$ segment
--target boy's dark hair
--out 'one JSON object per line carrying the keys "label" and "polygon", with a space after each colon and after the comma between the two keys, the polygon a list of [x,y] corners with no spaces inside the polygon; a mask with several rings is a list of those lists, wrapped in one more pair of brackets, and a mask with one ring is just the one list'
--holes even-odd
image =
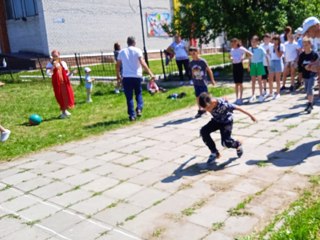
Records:
{"label": "boy's dark hair", "polygon": [[208,107],[206,106],[210,105],[211,101],[211,97],[209,93],[203,92],[205,93],[201,93],[199,97],[199,105],[203,108]]}
{"label": "boy's dark hair", "polygon": [[121,50],[120,44],[117,42],[115,43],[114,44],[114,50],[117,51]]}

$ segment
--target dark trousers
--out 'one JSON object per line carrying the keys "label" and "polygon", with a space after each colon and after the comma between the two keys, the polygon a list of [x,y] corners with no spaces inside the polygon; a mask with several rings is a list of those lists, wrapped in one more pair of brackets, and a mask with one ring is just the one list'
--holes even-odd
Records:
{"label": "dark trousers", "polygon": [[219,123],[215,121],[213,119],[200,129],[200,134],[204,142],[208,147],[210,149],[211,153],[217,153],[218,151],[215,144],[210,135],[213,132],[220,130],[221,138],[221,142],[222,146],[229,148],[237,148],[240,146],[240,142],[235,140],[231,137],[232,132],[233,122],[229,123]]}
{"label": "dark trousers", "polygon": [[133,96],[133,91],[135,94],[137,105],[137,109],[142,110],[143,106],[142,90],[141,81],[142,83],[142,78],[123,78],[123,82],[122,80],[125,95],[126,97],[128,113],[130,117],[135,117],[134,103]]}
{"label": "dark trousers", "polygon": [[176,60],[176,63],[179,71],[179,75],[180,81],[181,81],[185,80],[183,78],[183,67],[184,67],[186,74],[188,78],[188,80],[192,79],[190,78],[189,63],[189,59],[184,59],[186,60]]}

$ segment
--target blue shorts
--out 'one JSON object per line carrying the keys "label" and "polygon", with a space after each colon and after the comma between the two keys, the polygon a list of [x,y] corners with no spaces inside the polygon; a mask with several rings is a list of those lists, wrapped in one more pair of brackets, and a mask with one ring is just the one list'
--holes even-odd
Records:
{"label": "blue shorts", "polygon": [[313,94],[313,90],[315,81],[315,77],[310,77],[312,78],[304,79],[305,86],[305,90],[307,94],[307,96],[312,96]]}
{"label": "blue shorts", "polygon": [[196,97],[199,97],[201,93],[206,92],[208,92],[208,90],[207,86],[200,86],[194,85],[195,93]]}
{"label": "blue shorts", "polygon": [[284,68],[284,65],[282,59],[280,60],[271,60],[270,69],[270,73],[279,73],[283,72]]}

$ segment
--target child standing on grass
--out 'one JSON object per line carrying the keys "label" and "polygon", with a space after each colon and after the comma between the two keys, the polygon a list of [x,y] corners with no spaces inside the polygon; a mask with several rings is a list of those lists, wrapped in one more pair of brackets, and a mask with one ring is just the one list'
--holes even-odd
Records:
{"label": "child standing on grass", "polygon": [[236,105],[228,103],[225,99],[217,98],[213,98],[207,93],[202,93],[199,97],[199,102],[200,106],[210,113],[211,113],[212,117],[211,121],[201,128],[200,134],[204,142],[208,147],[211,152],[207,164],[212,164],[216,159],[220,157],[220,154],[216,147],[216,146],[210,135],[213,132],[220,130],[221,137],[221,141],[223,146],[229,148],[235,148],[239,159],[243,154],[243,150],[242,145],[239,141],[235,140],[231,137],[233,124],[233,111],[237,110],[247,115],[255,122],[256,118],[248,112],[241,108]]}
{"label": "child standing on grass", "polygon": [[[271,61],[270,65],[269,82],[269,91],[270,96],[272,96],[274,100],[278,99],[280,96],[280,85],[281,75],[284,69],[283,59],[283,55],[285,50],[283,43],[282,45],[281,43],[279,35],[275,35],[272,39],[273,43],[273,46],[271,50]],[[276,82],[277,90],[275,94],[273,94],[273,83],[275,77]]]}
{"label": "child standing on grass", "polygon": [[0,136],[1,136],[0,141],[3,142],[7,141],[11,133],[12,132],[8,129],[5,129],[4,127],[0,125],[0,131],[1,135]]}
{"label": "child standing on grass", "polygon": [[294,85],[295,72],[296,70],[299,53],[300,48],[297,42],[294,41],[294,37],[290,32],[287,36],[288,41],[284,43],[285,49],[285,55],[284,53],[285,59],[285,63],[283,75],[283,80],[282,78],[283,83],[281,88],[280,91],[284,91],[286,88],[285,86],[286,80],[288,73],[290,74],[291,82],[290,88],[290,92],[292,92],[295,90]]}
{"label": "child standing on grass", "polygon": [[298,67],[300,68],[302,72],[302,76],[305,84],[305,90],[307,94],[307,97],[308,101],[307,106],[305,110],[308,114],[312,112],[313,106],[313,102],[314,96],[313,89],[316,76],[317,73],[311,71],[310,66],[318,60],[318,54],[312,50],[312,39],[304,36],[303,40],[303,44],[304,52],[301,53],[299,57],[298,63]]}
{"label": "child standing on grass", "polygon": [[248,50],[253,54],[250,60],[250,68],[248,69],[250,72],[251,79],[252,85],[252,96],[249,101],[250,103],[255,102],[256,98],[255,93],[255,89],[256,79],[258,79],[259,91],[260,91],[259,102],[263,102],[264,100],[263,93],[262,80],[262,76],[265,75],[265,71],[263,63],[263,62],[265,58],[267,62],[266,56],[266,52],[263,48],[259,46],[259,37],[255,35],[255,36],[252,37],[251,42],[251,46]]}
{"label": "child standing on grass", "polygon": [[243,76],[244,70],[243,65],[243,61],[246,55],[252,56],[252,53],[242,46],[241,46],[240,42],[237,38],[233,38],[231,41],[231,45],[230,58],[232,60],[233,72],[233,77],[235,85],[236,99],[236,104],[242,104],[243,86]]}
{"label": "child standing on grass", "polygon": [[85,76],[85,86],[87,95],[87,99],[86,101],[87,103],[91,103],[92,102],[91,93],[92,95],[93,83],[94,79],[92,79],[90,75],[91,71],[92,70],[88,67],[85,67],[84,70],[86,75]]}
{"label": "child standing on grass", "polygon": [[[114,58],[115,62],[117,62],[118,56],[121,49],[121,47],[119,43],[117,41],[114,45]],[[117,79],[117,83],[115,89],[115,93],[118,94],[120,93],[121,85],[122,87],[121,78],[119,79]],[[120,66],[120,76],[122,77],[122,66]]]}
{"label": "child standing on grass", "polygon": [[200,94],[204,92],[207,93],[208,91],[207,84],[206,79],[207,81],[207,73],[209,76],[210,80],[213,85],[215,85],[215,82],[214,77],[212,71],[205,60],[199,57],[198,48],[196,47],[189,47],[189,52],[192,58],[192,60],[189,65],[189,68],[191,72],[191,76],[193,83],[195,91],[197,106],[198,104],[198,111],[196,115],[195,114],[195,118],[199,118],[200,117],[206,112],[199,104],[199,98]]}

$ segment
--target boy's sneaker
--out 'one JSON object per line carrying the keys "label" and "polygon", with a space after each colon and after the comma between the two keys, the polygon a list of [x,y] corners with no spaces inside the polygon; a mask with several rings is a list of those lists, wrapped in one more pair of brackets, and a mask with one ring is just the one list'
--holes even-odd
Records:
{"label": "boy's sneaker", "polygon": [[309,115],[313,109],[313,107],[311,103],[308,103],[307,108],[305,110]]}
{"label": "boy's sneaker", "polygon": [[120,93],[119,89],[115,89],[115,92],[114,90],[115,94],[119,94]]}
{"label": "boy's sneaker", "polygon": [[280,89],[280,91],[282,91],[286,90],[286,87],[284,86],[283,85]]}
{"label": "boy's sneaker", "polygon": [[202,110],[198,110],[197,115],[196,113],[195,118],[199,118],[206,112]]}
{"label": "boy's sneaker", "polygon": [[251,103],[255,102],[256,98],[256,96],[254,94],[249,100],[250,104]]}
{"label": "boy's sneaker", "polygon": [[[65,115],[70,116],[71,116],[71,113],[66,110],[65,113]],[[91,99],[91,101],[92,101],[92,100]]]}
{"label": "boy's sneaker", "polygon": [[129,118],[129,122],[130,120],[131,122],[136,120],[137,119],[133,116],[130,116]]}
{"label": "boy's sneaker", "polygon": [[295,91],[294,85],[293,87],[291,84],[290,89],[290,91],[291,93]]}
{"label": "boy's sneaker", "polygon": [[212,165],[214,163],[216,159],[220,157],[220,155],[217,151],[216,153],[211,153],[207,161],[207,165]]}
{"label": "boy's sneaker", "polygon": [[261,94],[259,97],[259,101],[260,103],[264,101],[264,98]]}
{"label": "boy's sneaker", "polygon": [[237,153],[238,158],[240,158],[243,154],[243,148],[241,142],[240,144],[236,151]]}
{"label": "boy's sneaker", "polygon": [[1,133],[1,142],[6,142],[4,141],[8,140],[9,137],[11,133],[11,131],[7,129],[6,131],[5,129],[5,131]]}
{"label": "boy's sneaker", "polygon": [[142,115],[142,111],[140,109],[136,109],[136,111],[137,117],[141,117]]}

